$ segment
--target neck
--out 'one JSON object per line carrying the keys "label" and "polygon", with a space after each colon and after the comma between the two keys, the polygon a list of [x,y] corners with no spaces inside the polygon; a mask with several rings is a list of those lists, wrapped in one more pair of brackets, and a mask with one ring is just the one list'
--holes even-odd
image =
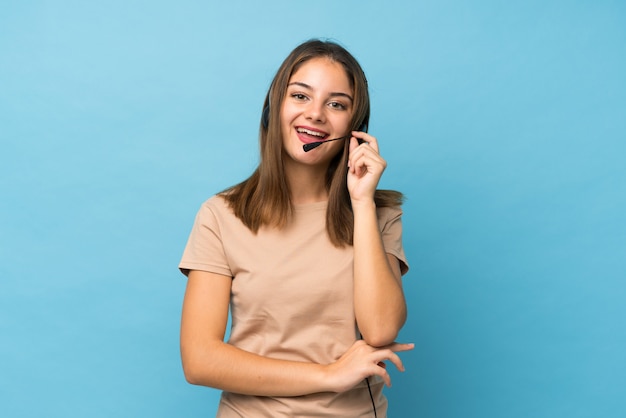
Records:
{"label": "neck", "polygon": [[328,192],[326,186],[326,167],[318,168],[297,165],[286,167],[287,181],[289,185],[291,196],[291,200],[293,204],[304,204],[324,201],[328,199]]}

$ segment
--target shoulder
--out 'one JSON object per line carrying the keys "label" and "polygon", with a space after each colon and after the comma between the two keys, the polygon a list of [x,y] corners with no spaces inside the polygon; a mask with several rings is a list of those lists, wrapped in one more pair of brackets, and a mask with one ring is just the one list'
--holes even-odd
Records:
{"label": "shoulder", "polygon": [[224,193],[219,193],[212,196],[203,202],[201,206],[201,211],[207,211],[212,212],[217,215],[232,215],[233,213],[232,209],[229,203],[226,199]]}
{"label": "shoulder", "polygon": [[199,208],[197,216],[200,221],[218,222],[219,223],[231,220],[234,216],[233,212],[228,203],[221,194],[216,194],[204,201]]}
{"label": "shoulder", "polygon": [[212,196],[203,202],[202,208],[209,210],[216,211],[224,211],[229,209],[228,203],[226,201],[223,194],[219,193]]}

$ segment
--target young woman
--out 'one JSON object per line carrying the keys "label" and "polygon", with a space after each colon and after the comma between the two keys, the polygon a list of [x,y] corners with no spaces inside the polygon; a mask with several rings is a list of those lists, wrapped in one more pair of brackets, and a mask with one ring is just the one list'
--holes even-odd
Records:
{"label": "young woman", "polygon": [[[390,382],[384,360],[404,370],[397,352],[413,349],[413,345],[393,342],[406,319],[406,305],[400,278],[408,269],[401,241],[401,193],[376,189],[386,164],[379,152],[378,140],[366,132],[370,109],[367,82],[359,63],[343,48],[335,43],[311,40],[294,49],[277,72],[265,100],[260,132],[261,157],[259,166],[247,180],[207,200],[199,211],[179,267],[188,277],[181,322],[181,352],[185,376],[190,383],[223,389],[217,417],[386,417],[387,403],[381,388]],[[224,341],[230,306],[233,325],[228,343]],[[345,137],[316,146],[309,144]]]}

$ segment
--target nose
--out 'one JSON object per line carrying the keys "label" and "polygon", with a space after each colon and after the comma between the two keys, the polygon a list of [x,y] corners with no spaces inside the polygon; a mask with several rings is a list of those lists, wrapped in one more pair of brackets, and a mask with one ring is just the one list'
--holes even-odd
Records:
{"label": "nose", "polygon": [[325,120],[325,110],[323,102],[317,101],[311,101],[307,107],[305,111],[305,116],[307,120],[314,122],[318,122],[323,123]]}

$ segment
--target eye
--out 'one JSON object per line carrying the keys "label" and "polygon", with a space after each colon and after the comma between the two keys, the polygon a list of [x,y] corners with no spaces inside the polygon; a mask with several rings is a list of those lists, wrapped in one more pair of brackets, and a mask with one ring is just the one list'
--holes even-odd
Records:
{"label": "eye", "polygon": [[341,110],[345,110],[348,108],[343,103],[339,102],[331,102],[327,105],[332,108],[334,109]]}
{"label": "eye", "polygon": [[303,101],[307,99],[307,96],[301,93],[293,93],[292,92],[291,97],[299,101]]}

